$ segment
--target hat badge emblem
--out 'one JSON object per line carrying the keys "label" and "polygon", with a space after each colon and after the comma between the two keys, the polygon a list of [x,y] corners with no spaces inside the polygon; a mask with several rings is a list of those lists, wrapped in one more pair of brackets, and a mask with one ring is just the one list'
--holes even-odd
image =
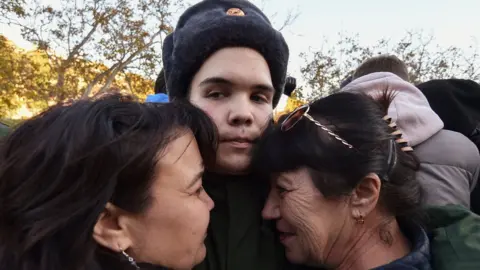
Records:
{"label": "hat badge emblem", "polygon": [[229,16],[245,16],[245,15],[244,11],[239,8],[231,8],[227,10],[226,14]]}

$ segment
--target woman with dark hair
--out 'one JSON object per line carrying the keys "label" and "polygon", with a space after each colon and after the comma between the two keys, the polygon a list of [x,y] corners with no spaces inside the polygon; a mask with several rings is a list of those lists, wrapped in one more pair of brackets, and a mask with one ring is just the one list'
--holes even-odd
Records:
{"label": "woman with dark hair", "polygon": [[67,105],[58,105],[23,123],[3,141],[0,150],[0,269],[23,270],[77,270],[148,269],[153,266],[160,266],[172,269],[190,269],[204,259],[206,252],[204,241],[213,203],[202,187],[202,175],[205,167],[214,162],[216,143],[215,128],[209,118],[201,111],[190,105],[174,103],[158,104],[142,104],[122,95],[111,95],[92,100],[83,100]]}
{"label": "woman with dark hair", "polygon": [[[378,102],[363,94],[337,93],[303,106],[283,118],[273,127],[267,131],[259,143],[253,158],[253,171],[270,176],[272,182],[270,193],[262,213],[265,219],[275,220],[280,234],[280,240],[285,247],[287,259],[296,264],[334,269],[461,269],[458,264],[468,262],[470,266],[478,266],[478,259],[465,260],[463,256],[471,256],[478,253],[480,246],[473,245],[468,248],[461,248],[461,237],[469,237],[471,242],[480,244],[478,229],[475,235],[469,227],[462,228],[470,233],[466,236],[452,228],[446,234],[428,229],[421,222],[424,216],[421,206],[423,191],[415,176],[419,164],[410,147],[396,126],[386,114],[392,95],[385,92]],[[442,256],[431,260],[442,251],[450,261],[449,268],[443,268]],[[453,249],[445,234],[459,236]],[[451,225],[451,220],[442,219],[443,226]],[[451,257],[461,253],[462,259]],[[432,240],[436,245],[431,248]],[[437,229],[433,224],[430,228]]]}

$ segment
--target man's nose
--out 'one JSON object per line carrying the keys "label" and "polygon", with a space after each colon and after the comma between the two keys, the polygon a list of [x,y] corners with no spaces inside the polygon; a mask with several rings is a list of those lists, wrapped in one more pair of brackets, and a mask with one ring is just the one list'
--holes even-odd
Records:
{"label": "man's nose", "polygon": [[248,125],[246,126],[252,125],[254,119],[253,114],[253,107],[249,98],[247,97],[237,97],[236,99],[232,100],[232,102],[228,116],[228,123],[233,126]]}

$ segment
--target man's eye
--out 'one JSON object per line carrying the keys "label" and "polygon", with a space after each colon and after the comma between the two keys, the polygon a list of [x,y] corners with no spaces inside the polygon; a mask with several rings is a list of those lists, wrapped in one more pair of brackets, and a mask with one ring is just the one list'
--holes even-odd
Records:
{"label": "man's eye", "polygon": [[261,95],[253,95],[251,99],[256,102],[263,103],[268,103],[268,99],[265,96]]}
{"label": "man's eye", "polygon": [[217,99],[225,97],[225,94],[221,92],[212,92],[208,94],[207,97],[210,98]]}

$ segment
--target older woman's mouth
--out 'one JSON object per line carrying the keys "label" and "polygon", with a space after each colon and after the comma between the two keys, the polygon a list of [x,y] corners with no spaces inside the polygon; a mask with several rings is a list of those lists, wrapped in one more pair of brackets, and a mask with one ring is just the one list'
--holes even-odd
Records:
{"label": "older woman's mouth", "polygon": [[292,241],[296,236],[296,234],[287,232],[280,232],[279,237],[280,242],[284,245],[288,245],[288,243]]}

